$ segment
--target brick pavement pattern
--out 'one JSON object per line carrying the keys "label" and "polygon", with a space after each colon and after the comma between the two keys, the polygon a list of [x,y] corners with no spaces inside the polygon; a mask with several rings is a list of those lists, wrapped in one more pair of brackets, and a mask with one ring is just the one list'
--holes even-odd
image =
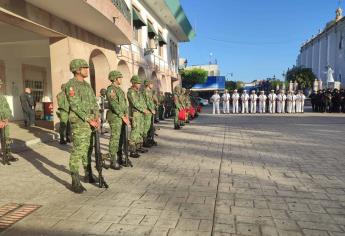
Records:
{"label": "brick pavement pattern", "polygon": [[[345,119],[343,115],[305,113],[301,115],[223,115],[215,116],[204,114],[190,125],[179,131],[173,130],[171,121],[161,122],[158,140],[159,145],[137,160],[133,160],[134,168],[127,168],[120,171],[104,171],[105,177],[111,188],[107,190],[98,188],[90,184],[83,184],[88,190],[85,194],[77,195],[69,191],[70,179],[68,168],[69,147],[62,147],[55,143],[40,144],[29,150],[18,154],[20,161],[11,166],[0,166],[0,206],[10,203],[42,204],[40,209],[3,232],[0,235],[82,235],[177,236],[203,235],[225,236],[234,235],[301,236],[318,235],[345,236]],[[106,139],[102,151],[106,152]]]}

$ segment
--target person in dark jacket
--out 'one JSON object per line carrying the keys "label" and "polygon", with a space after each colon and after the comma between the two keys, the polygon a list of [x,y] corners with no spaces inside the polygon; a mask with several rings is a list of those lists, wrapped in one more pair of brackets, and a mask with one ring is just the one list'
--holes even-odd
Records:
{"label": "person in dark jacket", "polygon": [[35,102],[33,97],[31,93],[31,89],[29,88],[25,88],[25,92],[20,96],[20,100],[23,112],[25,126],[27,127],[36,125],[35,124],[35,111],[34,113]]}

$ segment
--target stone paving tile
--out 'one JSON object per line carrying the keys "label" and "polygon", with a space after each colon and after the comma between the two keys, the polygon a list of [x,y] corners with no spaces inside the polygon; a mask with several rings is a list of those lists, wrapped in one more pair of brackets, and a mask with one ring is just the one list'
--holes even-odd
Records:
{"label": "stone paving tile", "polygon": [[[11,202],[41,204],[41,208],[3,233],[3,235],[53,235],[54,230],[57,235],[150,235],[155,236],[180,235],[184,236],[195,235],[217,235],[265,235],[294,236],[320,235],[339,236],[345,234],[345,181],[343,152],[345,144],[345,128],[344,115],[306,113],[302,115],[272,115],[266,114],[261,116],[233,115],[212,116],[205,114],[180,131],[173,130],[170,121],[161,122],[158,140],[160,147],[153,147],[149,152],[133,162],[135,168],[125,168],[120,171],[105,170],[104,175],[111,188],[104,190],[90,184],[84,184],[88,191],[81,195],[72,194],[69,189],[70,179],[68,168],[68,159],[70,146],[62,147],[56,143],[38,145],[25,152],[16,154],[20,161],[9,167],[0,166],[0,178],[8,181],[0,181],[0,189],[8,194],[1,196],[0,203],[5,204]],[[107,152],[108,135],[102,141],[102,151]]]}

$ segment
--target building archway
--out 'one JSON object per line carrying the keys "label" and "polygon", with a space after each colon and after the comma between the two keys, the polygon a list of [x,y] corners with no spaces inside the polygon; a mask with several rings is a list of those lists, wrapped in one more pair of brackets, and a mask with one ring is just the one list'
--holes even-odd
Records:
{"label": "building archway", "polygon": [[144,81],[146,78],[147,80],[146,73],[143,67],[139,67],[138,71],[138,75],[141,80]]}
{"label": "building archway", "polygon": [[89,60],[89,64],[90,68],[89,69],[90,73],[89,77],[91,86],[96,95],[100,95],[99,94],[100,89],[105,87],[107,83],[107,79],[110,69],[110,67],[107,59],[103,52],[98,49],[94,49],[91,53]]}
{"label": "building archway", "polygon": [[158,79],[156,72],[154,72],[156,71],[152,72],[151,79],[153,81],[154,87],[155,90],[160,91],[161,89],[161,83]]}
{"label": "building archway", "polygon": [[123,77],[122,81],[122,85],[121,87],[125,90],[123,91],[127,91],[129,87],[131,87],[130,79],[131,76],[129,68],[127,64],[124,60],[120,60],[118,64],[118,66],[117,70],[121,72]]}

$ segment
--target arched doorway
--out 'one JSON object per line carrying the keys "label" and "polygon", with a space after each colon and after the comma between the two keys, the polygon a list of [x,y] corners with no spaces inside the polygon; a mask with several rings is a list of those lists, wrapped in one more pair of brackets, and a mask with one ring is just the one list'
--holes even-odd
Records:
{"label": "arched doorway", "polygon": [[105,88],[107,84],[107,79],[110,68],[108,61],[106,57],[103,53],[103,52],[98,49],[96,49],[92,51],[92,52],[89,59],[89,64],[90,68],[89,69],[90,73],[89,77],[91,86],[97,96],[99,95],[99,92],[101,88]]}
{"label": "arched doorway", "polygon": [[143,67],[139,67],[138,72],[138,74],[139,78],[143,81],[147,78],[146,75],[145,71]]}
{"label": "arched doorway", "polygon": [[130,79],[130,72],[129,68],[127,64],[124,60],[120,60],[118,64],[118,68],[117,70],[121,72],[123,77],[122,84],[122,86],[121,86],[124,91],[127,91],[130,86],[131,86]]}
{"label": "arched doorway", "polygon": [[161,85],[160,81],[158,79],[156,72],[152,72],[151,79],[153,81],[154,85],[154,89],[158,91],[160,91]]}

